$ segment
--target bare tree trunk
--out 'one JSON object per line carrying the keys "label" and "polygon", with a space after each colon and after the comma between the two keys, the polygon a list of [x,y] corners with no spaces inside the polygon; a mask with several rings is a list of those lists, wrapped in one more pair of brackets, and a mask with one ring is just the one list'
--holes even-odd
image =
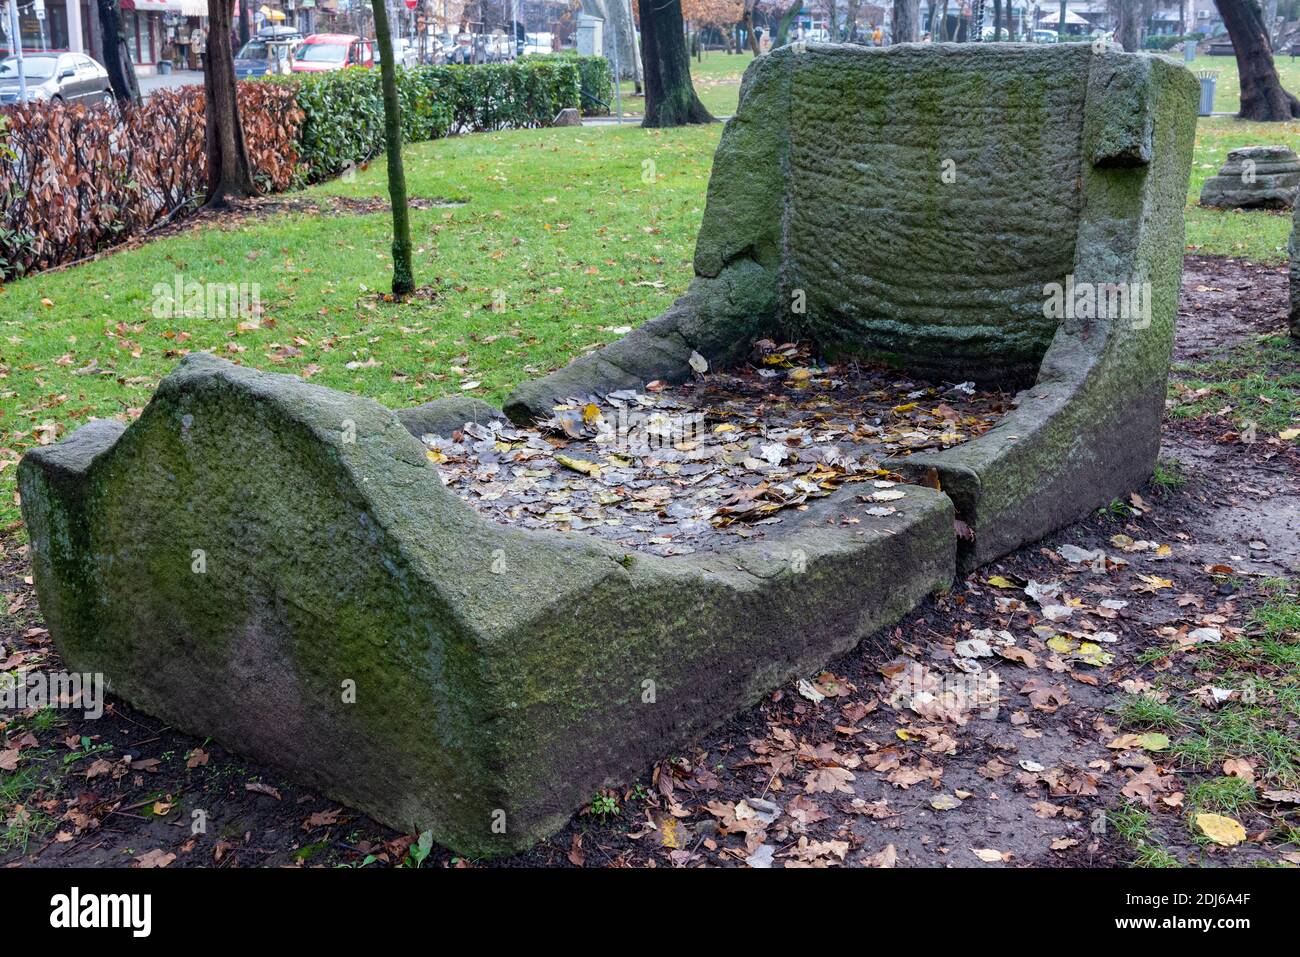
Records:
{"label": "bare tree trunk", "polygon": [[943,0],[939,15],[939,22],[937,28],[932,24],[932,33],[934,33],[936,41],[949,41],[947,21],[948,15],[948,0]]}
{"label": "bare tree trunk", "polygon": [[638,0],[645,75],[645,98],[643,128],[657,128],[715,122],[714,118],[700,102],[691,82],[689,56],[684,36],[681,0]]}
{"label": "bare tree trunk", "polygon": [[1000,35],[1002,16],[1002,4],[1001,0],[993,0],[993,38],[994,42],[1000,39]]}
{"label": "bare tree trunk", "polygon": [[1117,24],[1115,34],[1115,42],[1128,52],[1136,52],[1140,49],[1141,39],[1141,0],[1111,0],[1110,9],[1117,15]]}
{"label": "bare tree trunk", "polygon": [[[634,91],[637,96],[644,96],[644,69],[641,45],[637,40],[634,32],[632,46],[634,57],[634,69],[635,73],[634,84]],[[627,4],[629,22],[633,22],[632,5],[633,0],[624,0]]]}
{"label": "bare tree trunk", "polygon": [[1058,34],[1058,38],[1063,39],[1066,34],[1067,0],[1060,0],[1059,9]]}
{"label": "bare tree trunk", "polygon": [[837,6],[837,0],[826,0],[828,33],[830,42],[839,42],[839,28]]}
{"label": "bare tree trunk", "polygon": [[1257,0],[1214,0],[1233,43],[1240,81],[1240,110],[1237,116],[1242,119],[1261,121],[1280,121],[1300,117],[1300,100],[1283,89],[1275,65],[1262,10]]}
{"label": "bare tree trunk", "polygon": [[231,27],[234,0],[208,0],[209,27],[205,55],[204,87],[205,91],[205,148],[208,171],[207,205],[217,208],[225,206],[229,198],[254,195],[256,191],[239,115],[231,38]]}
{"label": "bare tree trunk", "polygon": [[384,108],[386,165],[393,223],[393,239],[392,243],[393,269],[392,293],[395,297],[408,295],[414,291],[409,211],[402,155],[401,119],[391,34],[385,0],[371,0],[375,21],[376,42],[379,47],[382,95]]}
{"label": "bare tree trunk", "polygon": [[742,24],[746,32],[748,46],[755,57],[759,56],[761,52],[759,41],[755,32],[754,17],[754,0],[745,0]]}
{"label": "bare tree trunk", "polygon": [[918,28],[919,0],[893,0],[893,23],[891,43],[915,42],[919,39]]}
{"label": "bare tree trunk", "polygon": [[248,0],[239,0],[240,20],[239,34],[241,47],[249,42],[251,36],[250,27],[250,6]]}
{"label": "bare tree trunk", "polygon": [[1017,39],[1016,32],[1016,24],[1013,7],[1011,0],[1007,0],[1005,9],[1006,15],[1006,27],[1007,39],[1013,42]]}
{"label": "bare tree trunk", "polygon": [[786,8],[779,19],[775,37],[773,41],[773,47],[785,45],[789,42],[789,30],[794,17],[802,8],[803,0],[795,0],[790,7]]}
{"label": "bare tree trunk", "polygon": [[138,84],[125,39],[118,0],[98,0],[97,11],[101,27],[104,63],[114,96],[120,105],[137,104],[141,102]]}

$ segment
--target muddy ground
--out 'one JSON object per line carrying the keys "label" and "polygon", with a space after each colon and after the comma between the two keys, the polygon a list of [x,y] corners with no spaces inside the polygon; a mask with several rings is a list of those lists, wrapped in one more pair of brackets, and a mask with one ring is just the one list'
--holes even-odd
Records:
{"label": "muddy ground", "polygon": [[[1238,815],[1249,839],[1229,848],[1198,839],[1185,822],[1185,797],[1195,780],[1223,772],[1192,763],[1121,728],[1114,704],[1135,691],[1173,687],[1180,698],[1217,676],[1190,636],[1199,629],[1249,633],[1247,615],[1269,580],[1300,575],[1300,453],[1295,442],[1243,441],[1224,414],[1167,420],[1162,458],[1181,463],[1183,481],[1158,483],[958,583],[799,687],[784,687],[682,755],[670,755],[643,779],[598,797],[555,838],[503,864],[533,866],[1113,866],[1131,863],[1135,848],[1107,814],[1129,803],[1149,814],[1162,847],[1177,862],[1239,865],[1298,860],[1285,828],[1300,826],[1295,806],[1253,804]],[[21,752],[17,771],[0,771],[0,795],[11,845],[0,857],[5,866],[397,866],[422,856],[410,840],[306,791],[208,741],[187,737],[112,699],[101,720],[11,718],[5,748]],[[1285,327],[1286,279],[1280,269],[1192,256],[1186,263],[1176,362],[1201,363]],[[0,665],[28,656],[46,670],[61,668],[40,620],[23,549],[12,539],[0,545]],[[949,708],[956,644],[977,629],[1012,632],[1020,652],[973,659],[1001,677],[995,709]],[[1070,618],[1054,624],[1022,589],[1027,582],[1060,583]],[[929,686],[940,698],[890,696],[912,675],[930,683],[947,673],[949,683]],[[1106,569],[1062,557],[1063,546],[1106,553]],[[434,847],[423,866],[471,866]],[[1239,755],[1258,770],[1260,789],[1280,787],[1251,754]],[[1172,646],[1185,653],[1153,658],[1142,653]]]}

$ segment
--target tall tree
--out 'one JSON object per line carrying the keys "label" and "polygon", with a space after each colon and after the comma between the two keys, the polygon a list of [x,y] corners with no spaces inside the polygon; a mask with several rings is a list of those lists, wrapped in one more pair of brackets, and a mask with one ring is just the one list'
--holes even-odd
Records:
{"label": "tall tree", "polygon": [[104,65],[109,76],[110,86],[119,105],[137,104],[141,101],[138,84],[126,42],[118,0],[98,0],[97,9],[103,40]]}
{"label": "tall tree", "polygon": [[1260,4],[1255,0],[1214,0],[1232,41],[1237,64],[1240,84],[1240,105],[1239,118],[1260,121],[1280,121],[1300,117],[1300,100],[1282,88],[1275,65],[1268,31]]}
{"label": "tall tree", "polygon": [[392,292],[394,296],[408,295],[415,290],[412,262],[412,250],[407,193],[401,149],[402,143],[400,108],[390,27],[384,0],[371,0],[375,21],[376,40],[380,55],[381,83],[385,123],[385,146],[388,181],[393,223],[393,239],[392,243],[393,271]]}
{"label": "tall tree", "polygon": [[227,205],[229,199],[254,195],[256,191],[239,114],[231,37],[234,0],[208,0],[209,27],[205,54],[204,75],[206,128],[205,149],[208,172],[207,204],[219,208]]}
{"label": "tall tree", "polygon": [[993,36],[992,38],[995,42],[1000,39],[1000,32],[1002,25],[1002,4],[1001,0],[993,0]]}
{"label": "tall tree", "polygon": [[1066,35],[1067,0],[1060,0],[1059,8],[1058,31],[1058,39],[1063,40]]}
{"label": "tall tree", "polygon": [[645,81],[644,128],[657,128],[715,122],[714,118],[702,104],[695,93],[690,74],[689,54],[685,42],[681,0],[638,0]]}
{"label": "tall tree", "polygon": [[745,0],[743,10],[742,23],[749,47],[754,56],[759,56],[761,52],[759,40],[755,30],[754,16],[755,8],[758,0]]}
{"label": "tall tree", "polygon": [[1115,42],[1129,52],[1136,52],[1141,49],[1144,22],[1155,12],[1156,0],[1108,0],[1108,10],[1116,20]]}
{"label": "tall tree", "polygon": [[783,46],[789,42],[789,34],[794,18],[802,8],[804,0],[795,0],[783,10],[777,24],[776,34],[773,40],[773,46]]}
{"label": "tall tree", "polygon": [[250,26],[250,6],[248,0],[239,0],[240,21],[239,34],[241,48],[248,43],[251,37]]}
{"label": "tall tree", "polygon": [[893,12],[892,43],[915,42],[919,39],[918,29],[919,9],[919,0],[893,0]]}

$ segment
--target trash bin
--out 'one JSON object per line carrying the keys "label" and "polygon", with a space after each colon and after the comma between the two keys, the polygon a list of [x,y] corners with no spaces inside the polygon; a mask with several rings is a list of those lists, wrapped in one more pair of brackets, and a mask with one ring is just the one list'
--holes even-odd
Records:
{"label": "trash bin", "polygon": [[1199,111],[1199,116],[1210,116],[1213,110],[1218,70],[1202,70],[1197,72],[1201,88]]}
{"label": "trash bin", "polygon": [[1194,61],[1196,54],[1196,40],[1187,40],[1184,45],[1184,58],[1185,62],[1189,63]]}
{"label": "trash bin", "polygon": [[173,64],[170,59],[160,59],[157,65],[157,71],[159,75],[167,75],[171,73]]}

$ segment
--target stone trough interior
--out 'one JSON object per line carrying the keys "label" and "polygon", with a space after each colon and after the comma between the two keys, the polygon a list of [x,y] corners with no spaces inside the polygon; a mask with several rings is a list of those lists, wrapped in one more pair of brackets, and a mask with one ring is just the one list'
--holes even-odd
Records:
{"label": "stone trough interior", "polygon": [[818,363],[798,346],[764,341],[744,365],[672,385],[649,383],[649,388],[569,400],[533,426],[517,426],[498,417],[466,422],[443,435],[419,434],[447,486],[488,519],[518,527],[593,534],[626,547],[669,557],[767,537],[814,501],[850,484],[854,488],[838,520],[854,523],[880,519],[896,511],[890,502],[902,496],[896,486],[921,477],[898,472],[912,454],[952,448],[989,430],[1014,403],[1014,396],[967,383],[931,383],[880,365]]}
{"label": "stone trough interior", "polygon": [[[1031,541],[1143,482],[1156,459],[1181,265],[1182,221],[1199,87],[1186,69],[1163,59],[1077,45],[901,45],[887,50],[815,45],[777,50],[753,62],[716,154],[690,289],[665,313],[618,341],[514,392],[502,413],[474,400],[449,399],[395,412],[369,400],[197,354],[185,357],[130,428],[99,421],[23,458],[18,476],[37,592],[50,633],[70,669],[104,673],[115,694],[181,729],[216,739],[396,828],[424,832],[465,856],[504,855],[554,833],[598,787],[627,780],[781,684],[805,675],[902,616],[958,574]],[[1115,312],[1103,291],[1141,288],[1143,309]],[[619,411],[647,416],[620,440]]]}

